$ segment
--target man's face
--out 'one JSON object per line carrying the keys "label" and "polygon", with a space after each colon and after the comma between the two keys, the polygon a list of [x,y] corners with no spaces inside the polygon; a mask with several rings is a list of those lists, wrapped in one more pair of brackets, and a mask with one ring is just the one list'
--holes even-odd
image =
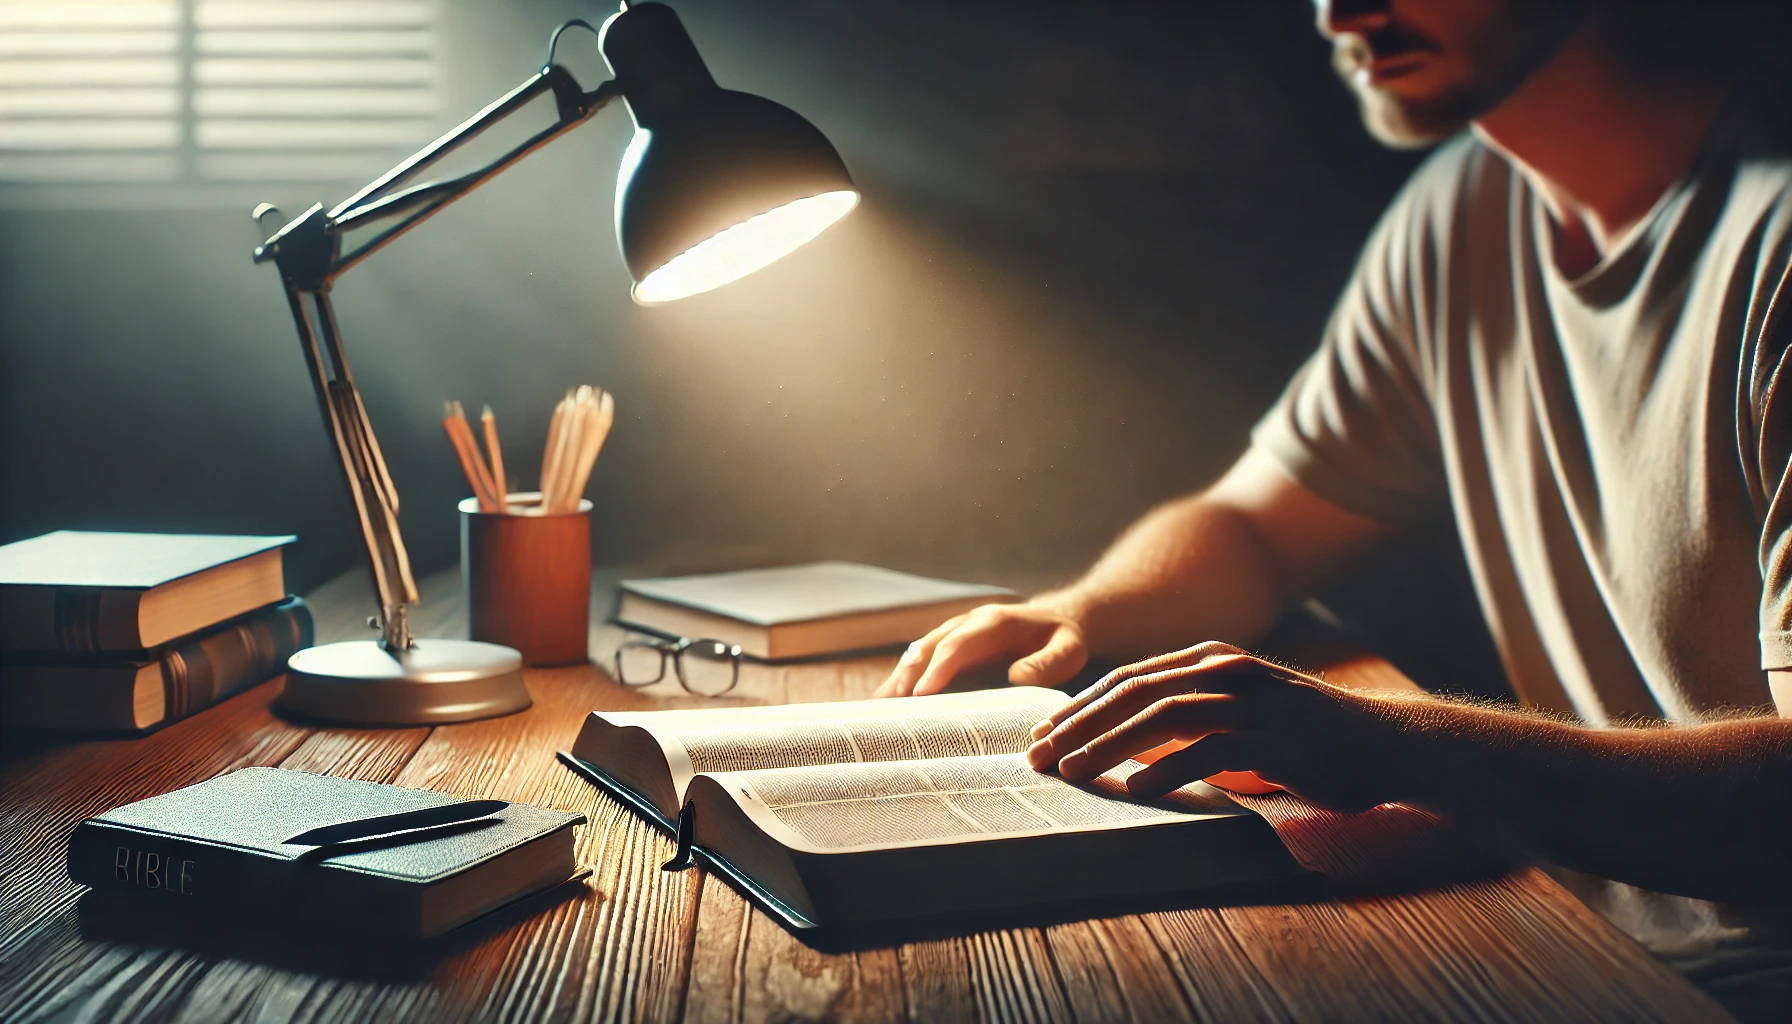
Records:
{"label": "man's face", "polygon": [[1314,0],[1319,31],[1334,45],[1333,66],[1358,98],[1366,128],[1385,144],[1403,147],[1422,146],[1445,138],[1496,106],[1551,56],[1585,16],[1585,0]]}

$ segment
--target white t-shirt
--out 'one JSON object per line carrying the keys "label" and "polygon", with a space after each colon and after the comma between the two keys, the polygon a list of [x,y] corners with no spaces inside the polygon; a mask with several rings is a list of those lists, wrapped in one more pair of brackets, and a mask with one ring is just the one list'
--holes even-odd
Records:
{"label": "white t-shirt", "polygon": [[1371,237],[1318,350],[1253,433],[1253,442],[1308,488],[1341,507],[1396,525],[1447,505],[1455,519],[1487,620],[1520,700],[1601,724],[1636,715],[1684,720],[1715,709],[1769,705],[1765,670],[1792,668],[1792,487],[1786,483],[1792,423],[1792,372],[1783,365],[1792,330],[1792,148],[1760,118],[1734,108],[1721,118],[1693,168],[1616,250],[1583,277],[1568,281],[1556,268],[1545,204],[1506,160],[1469,136],[1446,145],[1416,174]]}

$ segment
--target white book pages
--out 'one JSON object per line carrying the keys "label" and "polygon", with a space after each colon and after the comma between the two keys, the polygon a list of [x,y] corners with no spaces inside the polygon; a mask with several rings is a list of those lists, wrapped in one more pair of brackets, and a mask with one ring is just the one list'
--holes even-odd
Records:
{"label": "white book pages", "polygon": [[1152,804],[1126,800],[1123,777],[1140,766],[1129,762],[1088,787],[1073,786],[1057,776],[1035,772],[1018,753],[935,760],[821,765],[733,773],[715,778],[767,832],[795,847],[831,851],[855,847],[873,847],[1171,823],[1247,813],[1212,788],[1197,784]]}
{"label": "white book pages", "polygon": [[1059,691],[1031,686],[924,697],[780,706],[598,714],[616,727],[639,727],[651,733],[662,750],[680,800],[691,777],[697,774],[815,765],[972,756],[1023,751],[1031,742],[1030,729],[1071,699]]}

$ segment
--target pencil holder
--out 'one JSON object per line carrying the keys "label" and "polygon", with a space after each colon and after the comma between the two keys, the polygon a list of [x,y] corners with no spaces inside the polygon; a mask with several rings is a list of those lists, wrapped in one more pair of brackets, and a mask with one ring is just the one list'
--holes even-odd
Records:
{"label": "pencil holder", "polygon": [[540,514],[538,493],[511,493],[506,513],[480,512],[476,498],[461,500],[461,563],[470,638],[516,648],[527,666],[571,665],[589,660],[590,571],[590,501],[581,499],[576,512]]}

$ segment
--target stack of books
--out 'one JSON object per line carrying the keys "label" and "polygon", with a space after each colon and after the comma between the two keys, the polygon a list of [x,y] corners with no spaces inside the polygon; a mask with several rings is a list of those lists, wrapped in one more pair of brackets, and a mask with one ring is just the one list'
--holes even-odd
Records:
{"label": "stack of books", "polygon": [[313,642],[313,619],[303,600],[286,594],[281,549],[296,538],[59,531],[0,547],[0,726],[10,729],[72,729],[139,734],[159,728],[284,672],[288,657]]}

